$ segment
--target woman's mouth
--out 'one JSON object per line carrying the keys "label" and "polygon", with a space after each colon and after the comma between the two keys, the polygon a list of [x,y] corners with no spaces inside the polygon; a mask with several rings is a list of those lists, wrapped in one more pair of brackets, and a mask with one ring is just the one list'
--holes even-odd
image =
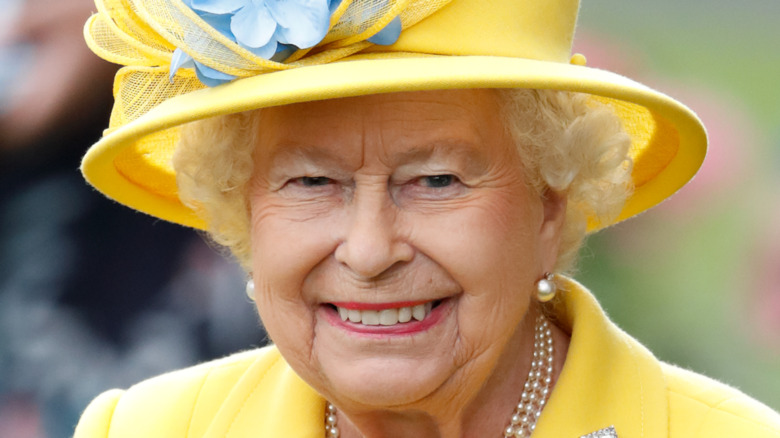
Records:
{"label": "woman's mouth", "polygon": [[351,331],[375,334],[383,333],[406,334],[425,330],[440,320],[448,307],[441,305],[451,301],[448,299],[438,299],[440,300],[409,302],[389,303],[378,304],[374,303],[328,303],[325,307],[332,323]]}

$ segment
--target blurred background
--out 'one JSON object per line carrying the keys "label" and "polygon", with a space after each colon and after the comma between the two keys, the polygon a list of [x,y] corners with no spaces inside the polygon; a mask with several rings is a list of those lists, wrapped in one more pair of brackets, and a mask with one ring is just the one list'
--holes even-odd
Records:
{"label": "blurred background", "polygon": [[739,3],[725,0],[655,0],[651,2],[632,0],[582,0],[580,25],[574,50],[585,54],[591,66],[614,70],[676,97],[697,112],[707,127],[711,142],[707,158],[697,177],[677,195],[648,213],[592,237],[583,253],[578,279],[590,287],[615,322],[644,343],[661,359],[701,372],[735,386],[775,408],[780,410],[780,26],[780,3],[776,0],[751,0]]}
{"label": "blurred background", "polygon": [[[143,378],[265,342],[263,331],[244,292],[244,274],[197,234],[117,206],[87,186],[78,172],[80,157],[107,124],[111,103],[111,80],[115,69],[90,53],[83,44],[81,28],[95,6],[88,0],[0,0],[0,181],[0,438],[68,438],[81,411],[94,396],[110,387],[126,387]],[[780,410],[780,104],[780,3],[776,0],[654,0],[583,0],[575,50],[586,55],[589,65],[619,72],[677,97],[696,111],[708,127],[712,146],[701,173],[684,191],[650,212],[592,237],[584,251],[578,279],[593,289],[613,319],[663,359],[722,380]]]}

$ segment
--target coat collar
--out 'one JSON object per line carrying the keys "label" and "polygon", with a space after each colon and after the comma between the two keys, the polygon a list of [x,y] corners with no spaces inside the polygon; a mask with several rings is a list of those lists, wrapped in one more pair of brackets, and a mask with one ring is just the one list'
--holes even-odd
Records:
{"label": "coat collar", "polygon": [[[667,438],[668,417],[665,384],[660,364],[649,351],[609,321],[595,299],[584,287],[572,280],[564,279],[560,282],[563,298],[555,306],[556,323],[571,334],[571,341],[564,367],[536,428],[534,438],[579,438],[613,425],[619,438]],[[271,348],[249,367],[220,405],[203,438],[254,438],[258,436],[317,437],[323,434],[325,401],[290,369],[275,348]]]}

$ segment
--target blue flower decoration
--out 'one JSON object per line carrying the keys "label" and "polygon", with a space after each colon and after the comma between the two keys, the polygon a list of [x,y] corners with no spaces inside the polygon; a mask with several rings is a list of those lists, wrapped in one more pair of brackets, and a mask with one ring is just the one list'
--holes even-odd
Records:
{"label": "blue flower decoration", "polygon": [[[204,21],[223,35],[245,49],[262,58],[279,62],[283,61],[298,49],[313,47],[323,40],[329,30],[330,16],[342,0],[181,0],[189,7]],[[199,80],[207,86],[212,87],[233,80],[235,76],[224,73],[209,67],[195,60],[178,47],[174,52],[171,62],[170,75],[171,82],[178,68],[194,68]],[[395,42],[400,34],[401,28],[400,18],[396,17],[391,23],[367,41],[377,44],[388,45]]]}

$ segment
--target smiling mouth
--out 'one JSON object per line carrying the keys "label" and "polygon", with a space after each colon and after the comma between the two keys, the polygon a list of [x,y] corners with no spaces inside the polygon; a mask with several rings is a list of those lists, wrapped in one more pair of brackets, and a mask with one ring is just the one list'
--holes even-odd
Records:
{"label": "smiling mouth", "polygon": [[393,308],[387,308],[375,310],[371,309],[362,310],[358,309],[351,309],[334,304],[328,304],[337,311],[342,321],[369,326],[391,326],[424,320],[433,310],[441,304],[443,300],[435,300],[424,303],[408,306]]}

